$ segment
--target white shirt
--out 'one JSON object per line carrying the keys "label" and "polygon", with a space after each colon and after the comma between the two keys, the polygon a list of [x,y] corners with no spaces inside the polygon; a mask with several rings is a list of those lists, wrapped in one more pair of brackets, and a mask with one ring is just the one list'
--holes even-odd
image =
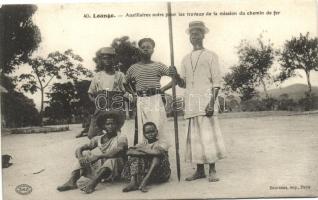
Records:
{"label": "white shirt", "polygon": [[96,73],[92,80],[89,88],[88,93],[94,94],[98,92],[99,91],[105,90],[108,91],[124,91],[123,82],[124,84],[125,78],[124,73],[116,71],[115,74],[111,75],[107,74],[105,71],[101,71]]}

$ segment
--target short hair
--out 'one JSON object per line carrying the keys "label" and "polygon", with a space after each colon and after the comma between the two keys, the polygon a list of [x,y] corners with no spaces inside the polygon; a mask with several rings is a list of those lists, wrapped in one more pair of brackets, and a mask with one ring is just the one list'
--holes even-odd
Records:
{"label": "short hair", "polygon": [[146,42],[150,42],[152,45],[154,49],[155,45],[155,41],[151,38],[144,38],[140,40],[139,39],[138,46],[141,47],[142,43]]}
{"label": "short hair", "polygon": [[154,127],[155,127],[156,130],[158,130],[156,124],[153,122],[146,122],[143,126],[143,134],[145,131],[145,127],[150,125]]}
{"label": "short hair", "polygon": [[120,126],[118,118],[115,114],[110,114],[106,115],[103,115],[97,118],[96,124],[101,130],[105,124],[107,120],[108,119],[113,119],[117,129],[120,129]]}

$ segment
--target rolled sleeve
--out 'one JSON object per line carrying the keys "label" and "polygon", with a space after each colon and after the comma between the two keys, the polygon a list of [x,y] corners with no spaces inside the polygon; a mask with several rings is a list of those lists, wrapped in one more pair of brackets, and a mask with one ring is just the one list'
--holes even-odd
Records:
{"label": "rolled sleeve", "polygon": [[186,80],[186,72],[185,65],[186,67],[185,63],[185,60],[183,59],[181,63],[180,77],[185,80]]}
{"label": "rolled sleeve", "polygon": [[222,78],[221,73],[219,62],[218,56],[217,55],[213,55],[212,59],[211,60],[210,66],[210,70],[212,81],[212,86],[215,87],[221,87]]}
{"label": "rolled sleeve", "polygon": [[169,70],[167,66],[161,63],[159,63],[159,76],[168,76],[169,74]]}
{"label": "rolled sleeve", "polygon": [[125,92],[125,89],[124,84],[126,84],[126,82],[125,78],[126,78],[124,74],[121,72],[119,72],[119,77],[118,82],[119,90],[123,92]]}

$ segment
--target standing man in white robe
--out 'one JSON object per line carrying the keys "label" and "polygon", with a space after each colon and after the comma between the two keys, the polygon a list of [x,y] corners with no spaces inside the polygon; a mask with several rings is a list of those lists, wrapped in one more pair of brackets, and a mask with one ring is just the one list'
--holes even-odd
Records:
{"label": "standing man in white robe", "polygon": [[177,83],[180,87],[185,88],[185,117],[187,120],[188,129],[187,127],[186,153],[185,158],[187,162],[195,163],[197,166],[196,170],[192,176],[186,178],[186,181],[191,181],[206,177],[204,169],[204,164],[209,164],[209,173],[208,180],[211,182],[215,182],[219,180],[216,173],[215,163],[220,159],[225,158],[225,148],[217,117],[218,111],[218,103],[217,98],[220,87],[221,78],[218,57],[215,53],[204,48],[203,43],[204,36],[209,31],[202,21],[194,21],[189,24],[187,31],[189,35],[191,44],[193,45],[193,50],[183,58],[181,66],[181,73],[179,74],[174,66],[169,68],[169,74],[175,77]]}

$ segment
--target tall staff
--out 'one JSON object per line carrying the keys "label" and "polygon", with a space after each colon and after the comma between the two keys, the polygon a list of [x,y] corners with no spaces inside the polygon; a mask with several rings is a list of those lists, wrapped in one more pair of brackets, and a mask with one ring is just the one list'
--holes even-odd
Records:
{"label": "tall staff", "polygon": [[[175,137],[176,156],[176,159],[178,180],[179,182],[180,180],[180,163],[179,148],[178,129],[178,119],[176,107],[176,90],[175,86],[176,84],[174,78],[172,78],[172,88],[173,106],[174,121]],[[171,2],[167,2],[168,14],[169,32],[170,51],[171,66],[174,66],[174,60],[173,41],[172,26],[171,7]]]}

